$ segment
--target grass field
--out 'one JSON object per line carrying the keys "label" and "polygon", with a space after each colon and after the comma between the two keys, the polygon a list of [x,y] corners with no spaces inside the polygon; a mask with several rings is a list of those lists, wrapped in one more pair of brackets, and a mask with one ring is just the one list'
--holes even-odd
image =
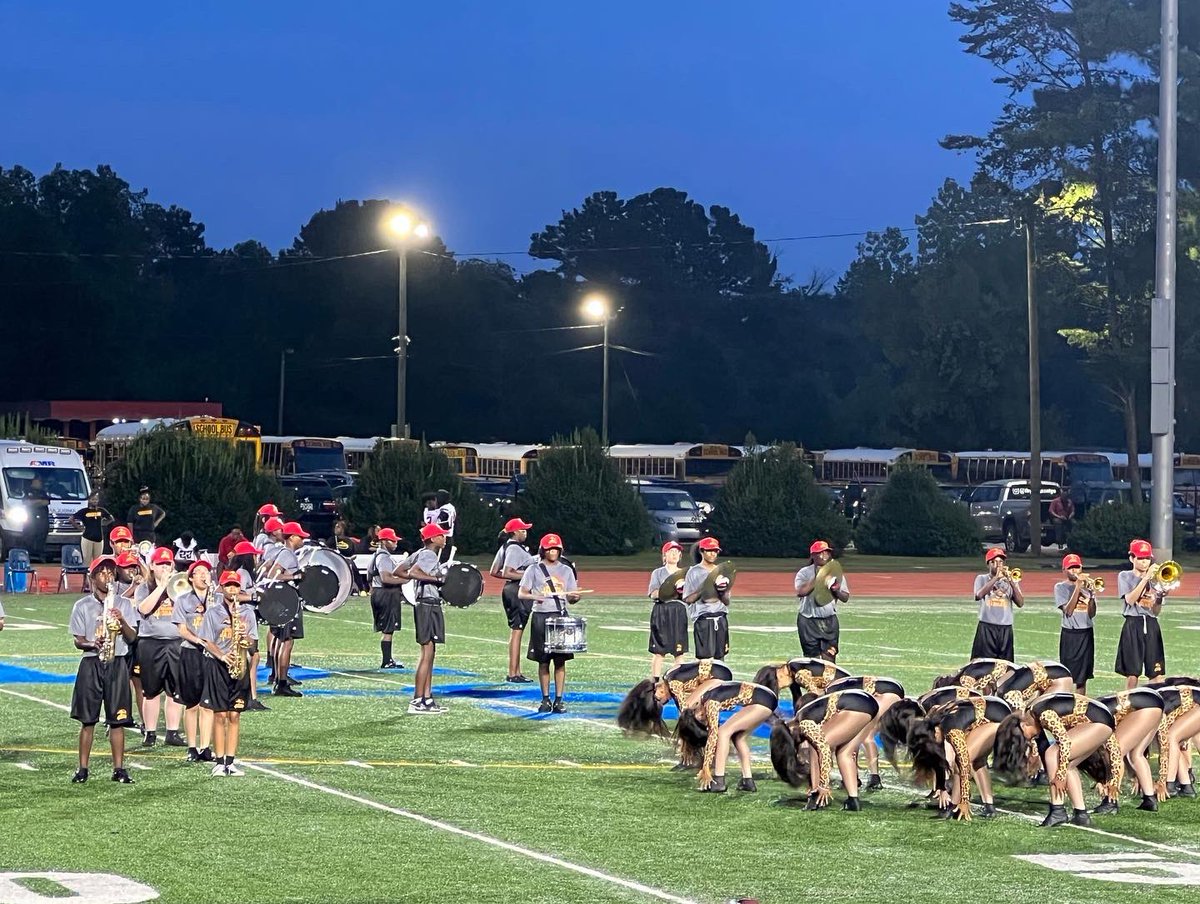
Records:
{"label": "grass field", "polygon": [[[8,627],[0,637],[0,904],[36,899],[5,891],[2,873],[55,871],[116,874],[150,886],[167,902],[609,902],[654,900],[720,902],[746,895],[773,903],[816,897],[858,901],[960,902],[969,889],[988,902],[1126,902],[1135,892],[1149,901],[1193,902],[1200,884],[1200,801],[1168,800],[1157,814],[1136,813],[1129,798],[1118,815],[1096,818],[1098,832],[1070,827],[1043,831],[1026,817],[1044,814],[1043,789],[997,787],[1002,818],[949,825],[905,805],[916,797],[902,777],[885,768],[885,790],[866,796],[863,813],[806,812],[779,804],[796,793],[775,778],[766,759],[757,770],[759,794],[699,795],[690,775],[667,772],[671,751],[661,742],[623,737],[612,723],[618,700],[647,670],[645,601],[598,599],[585,602],[591,651],[570,664],[567,715],[537,716],[538,692],[504,685],[506,629],[497,599],[447,613],[448,645],[439,651],[435,691],[450,711],[441,717],[407,717],[410,672],[377,672],[378,648],[365,600],[354,599],[332,617],[309,617],[295,658],[307,668],[302,700],[264,698],[273,711],[243,716],[244,778],[214,779],[206,766],[187,765],[176,747],[132,753],[134,786],[108,782],[107,744],[99,734],[89,784],[71,786],[76,728],[66,712],[76,660],[65,627],[72,597],[8,596]],[[892,675],[914,692],[966,660],[975,621],[973,604],[896,599],[852,603],[843,609],[842,664],[858,673]],[[792,599],[736,601],[729,663],[745,678],[763,663],[798,654]],[[1169,606],[1163,617],[1170,672],[1200,672],[1200,604],[1182,601]],[[1057,617],[1047,600],[1030,600],[1016,627],[1018,659],[1053,658],[1057,649]],[[1099,623],[1096,695],[1119,687],[1111,667],[1120,622],[1108,598]],[[405,623],[396,658],[414,661],[411,623]],[[21,887],[49,893],[61,887],[30,879]],[[1018,856],[1058,857],[1056,870]],[[1111,870],[1101,879],[1058,870]]]}

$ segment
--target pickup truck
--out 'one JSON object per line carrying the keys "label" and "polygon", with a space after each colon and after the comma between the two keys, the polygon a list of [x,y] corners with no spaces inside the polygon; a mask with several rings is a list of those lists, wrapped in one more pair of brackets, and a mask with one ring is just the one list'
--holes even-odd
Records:
{"label": "pickup truck", "polygon": [[[985,540],[991,542],[1003,541],[1008,552],[1024,552],[1030,548],[1030,504],[1032,492],[1029,481],[1022,479],[992,480],[978,485],[963,494],[962,500],[967,506],[973,521],[979,528]],[[1059,483],[1044,481],[1040,484],[1042,539],[1044,545],[1053,542],[1053,532],[1048,511],[1050,503],[1059,492]]]}

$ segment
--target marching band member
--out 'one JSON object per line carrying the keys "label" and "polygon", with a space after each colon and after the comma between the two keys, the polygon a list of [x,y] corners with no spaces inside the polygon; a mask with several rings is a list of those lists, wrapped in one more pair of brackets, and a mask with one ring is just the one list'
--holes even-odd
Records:
{"label": "marching band member", "polygon": [[505,581],[501,594],[502,604],[510,631],[508,641],[508,668],[506,679],[507,683],[530,683],[531,679],[521,673],[520,657],[524,633],[532,611],[532,603],[519,597],[520,582],[527,568],[537,562],[537,558],[527,551],[525,544],[528,531],[533,525],[518,518],[511,518],[504,525],[502,535],[505,539],[497,551],[490,569],[490,575]]}
{"label": "marching band member", "polygon": [[[432,692],[432,674],[437,645],[445,643],[444,614],[438,587],[442,582],[441,552],[445,546],[448,534],[444,528],[435,523],[423,525],[419,533],[425,546],[407,558],[403,565],[410,579],[416,581],[416,599],[413,603],[415,632],[419,653],[414,682],[414,697],[408,708],[408,714],[442,714],[447,710],[435,702]],[[381,545],[387,547],[386,528],[379,532]]]}
{"label": "marching band member", "polygon": [[111,529],[109,533],[109,541],[114,559],[118,555],[123,552],[129,551],[132,547],[132,533],[128,527],[120,525]]}
{"label": "marching band member", "polygon": [[282,512],[272,503],[266,503],[257,510],[255,521],[256,533],[253,544],[256,548],[265,549],[270,539],[271,530],[266,525],[273,519],[279,520],[279,528],[282,528]]}
{"label": "marching band member", "polygon": [[184,725],[188,748],[187,757],[188,762],[213,762],[211,744],[213,720],[211,711],[201,708],[204,675],[202,645],[198,635],[207,608],[212,587],[211,564],[202,559],[190,565],[187,573],[191,589],[178,597],[174,605],[173,622],[177,625],[181,639],[178,690],[178,700],[185,707]]}
{"label": "marching band member", "polygon": [[[262,524],[262,530],[256,536],[254,546],[260,550],[256,573],[256,585],[264,581],[273,561],[283,547],[283,533],[284,521],[278,515],[267,515]],[[280,642],[273,631],[269,631],[267,646],[267,665],[270,677],[270,683],[274,685],[276,653]],[[278,511],[274,505],[268,504],[259,509],[260,513],[267,509]]]}
{"label": "marching band member", "polygon": [[1122,601],[1124,622],[1118,644],[1115,668],[1116,673],[1126,677],[1126,690],[1135,687],[1142,673],[1151,681],[1165,675],[1165,653],[1158,617],[1164,602],[1165,592],[1154,588],[1152,582],[1155,576],[1151,567],[1153,552],[1151,544],[1147,540],[1135,539],[1129,545],[1130,570],[1119,572],[1117,585]]}
{"label": "marching band member", "polygon": [[1014,659],[1013,618],[1013,606],[1024,607],[1024,598],[1018,582],[1011,579],[1006,566],[1006,553],[1002,547],[988,549],[985,555],[988,573],[977,575],[974,584],[974,598],[979,604],[978,622],[971,652],[971,659],[994,658],[1010,661]]}
{"label": "marching band member", "polygon": [[[257,621],[257,610],[256,606],[257,594],[254,577],[257,559],[264,551],[257,548],[250,541],[242,540],[233,548],[226,570],[236,572],[241,580],[241,587],[237,599],[254,607]],[[257,673],[261,655],[260,645],[256,644],[251,648],[250,667],[250,699],[244,711],[269,711],[268,707],[258,698]]]}
{"label": "marching band member", "polygon": [[[1146,754],[1149,743],[1158,729],[1162,720],[1165,705],[1163,697],[1157,690],[1149,687],[1140,687],[1099,698],[1099,702],[1112,713],[1116,726],[1115,737],[1136,777],[1142,800],[1137,809],[1152,812],[1158,811],[1158,803],[1153,775]],[[1117,812],[1119,805],[1117,797],[1106,795],[1093,813],[1102,814]]]}
{"label": "marching band member", "polygon": [[825,540],[817,540],[810,545],[810,563],[798,571],[794,580],[794,588],[799,601],[797,627],[801,648],[805,656],[836,662],[840,641],[840,626],[837,614],[837,602],[848,602],[850,595],[848,585],[844,578],[835,580],[828,586],[834,598],[826,605],[820,605],[815,601],[816,577],[821,567],[832,559],[832,549]]}
{"label": "marching band member", "polygon": [[[1112,713],[1097,700],[1067,692],[1056,692],[1039,697],[1026,710],[1015,712],[1003,720],[997,729],[994,748],[993,768],[1002,775],[1020,778],[1032,777],[1042,765],[1050,779],[1050,801],[1048,815],[1041,825],[1049,828],[1069,822],[1078,826],[1091,826],[1078,769],[1084,769],[1103,786],[1103,794],[1111,799],[1117,796],[1123,771],[1123,753],[1114,735],[1115,723]],[[1067,815],[1064,803],[1068,796],[1074,809],[1072,817]],[[1098,751],[1103,753],[1098,759],[1090,756]]]}
{"label": "marching band member", "polygon": [[240,714],[246,707],[252,680],[248,665],[248,654],[258,642],[257,621],[252,606],[240,601],[241,579],[237,572],[227,571],[220,576],[221,591],[205,612],[197,635],[204,648],[204,676],[201,706],[212,714],[216,760],[212,776],[239,776],[245,773],[234,764],[240,733]]}
{"label": "marching band member", "polygon": [[[563,549],[562,538],[556,534],[546,534],[539,543],[539,561],[527,567],[521,579],[518,592],[519,599],[532,601],[531,636],[526,658],[538,664],[538,678],[542,696],[539,713],[565,713],[566,662],[575,656],[571,653],[551,653],[546,651],[546,623],[548,618],[566,614],[566,606],[579,600],[575,570],[560,560]],[[555,698],[552,705],[549,692],[551,662],[554,667]]]}
{"label": "marching band member", "polygon": [[401,627],[403,598],[402,587],[409,577],[403,563],[398,566],[393,557],[400,538],[392,528],[382,528],[378,535],[380,546],[373,556],[368,571],[368,575],[371,588],[370,602],[373,615],[374,631],[381,634],[381,669],[403,669],[403,664],[395,661],[392,654],[393,633]]}
{"label": "marching band member", "polygon": [[[688,696],[680,710],[675,732],[684,762],[701,761],[701,767],[697,779],[699,792],[726,793],[725,771],[731,744],[737,752],[741,774],[737,789],[746,792],[758,791],[752,775],[752,760],[747,738],[773,714],[778,705],[778,696],[768,688],[751,682],[721,681],[711,679],[702,683]],[[722,723],[719,714],[734,708],[738,709]]]}
{"label": "marching band member", "polygon": [[180,667],[180,632],[174,621],[174,606],[167,593],[167,586],[174,572],[172,550],[159,546],[150,557],[151,580],[137,584],[134,597],[139,618],[136,665],[143,693],[142,720],[145,731],[143,746],[152,747],[156,742],[156,730],[164,692],[166,697],[166,745],[171,746],[187,746],[180,732],[184,708],[177,698],[177,679]]}
{"label": "marching band member", "polygon": [[894,679],[881,676],[854,676],[841,678],[828,685],[826,693],[839,693],[846,690],[861,690],[873,696],[879,707],[876,718],[864,728],[857,739],[858,747],[865,751],[869,776],[866,790],[878,790],[883,788],[879,767],[879,752],[875,742],[875,737],[880,721],[894,705],[905,697],[904,686]]}
{"label": "marching band member", "polygon": [[771,758],[777,774],[789,784],[798,787],[807,782],[811,788],[805,810],[819,810],[827,807],[831,797],[830,776],[835,759],[848,795],[842,809],[850,811],[862,810],[858,795],[857,750],[856,739],[878,714],[878,704],[874,697],[862,691],[852,690],[805,700],[791,721],[777,723],[772,729],[770,739]]}
{"label": "marching band member", "polygon": [[729,632],[727,615],[730,602],[729,581],[721,575],[710,587],[707,581],[710,574],[717,566],[716,560],[721,548],[716,537],[704,537],[697,543],[701,556],[701,562],[692,566],[686,573],[682,600],[687,604],[689,617],[692,623],[695,654],[698,659],[722,659],[729,654]]}
{"label": "marching band member", "polygon": [[1094,619],[1096,612],[1095,592],[1078,579],[1082,572],[1082,560],[1077,554],[1067,554],[1062,561],[1065,580],[1056,583],[1054,590],[1055,604],[1061,611],[1061,628],[1059,646],[1059,660],[1070,670],[1077,693],[1086,694],[1086,684],[1094,675]]}
{"label": "marching band member", "polygon": [[[290,662],[295,641],[304,637],[303,609],[289,626],[281,628],[272,626],[270,632],[276,641],[273,679],[275,696],[299,697],[303,694],[292,686],[298,682],[289,677]],[[283,537],[283,545],[271,550],[266,575],[267,580],[282,581],[291,581],[299,576],[300,568],[296,552],[310,536],[298,522],[285,522],[280,531]]]}
{"label": "marching band member", "polygon": [[688,653],[688,619],[687,608],[680,600],[683,590],[683,580],[676,582],[675,596],[670,599],[660,599],[660,590],[664,582],[680,569],[679,562],[684,548],[676,541],[667,541],[661,551],[663,564],[652,572],[649,582],[648,597],[653,600],[650,621],[649,651],[652,655],[651,662],[651,676],[660,677],[665,655],[672,655],[677,666]]}
{"label": "marching band member", "polygon": [[125,728],[133,726],[127,645],[136,635],[137,614],[129,600],[115,593],[115,560],[110,556],[102,556],[90,562],[91,593],[77,600],[72,609],[69,624],[75,647],[82,652],[73,689],[70,716],[81,724],[78,743],[79,767],[72,779],[73,784],[88,781],[90,757],[95,728],[103,708],[113,763],[112,781],[129,785],[133,781],[124,767]]}

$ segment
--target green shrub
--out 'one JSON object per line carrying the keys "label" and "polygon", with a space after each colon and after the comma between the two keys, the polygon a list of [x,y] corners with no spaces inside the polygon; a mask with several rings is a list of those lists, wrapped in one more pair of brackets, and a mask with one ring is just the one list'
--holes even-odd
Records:
{"label": "green shrub", "polygon": [[399,534],[416,546],[420,545],[418,533],[423,523],[421,498],[424,493],[441,489],[447,490],[457,511],[454,542],[460,553],[473,554],[492,550],[500,525],[500,515],[481,500],[473,487],[458,478],[446,456],[423,443],[382,443],[368,456],[359,472],[345,514],[355,531],[364,532],[374,523],[394,527]]}
{"label": "green shrub", "polygon": [[1094,505],[1073,528],[1069,536],[1070,549],[1082,556],[1124,558],[1127,554],[1131,538],[1147,538],[1150,533],[1150,506],[1142,504],[1116,503]]}
{"label": "green shrub", "polygon": [[268,499],[287,511],[290,495],[285,493],[274,475],[260,470],[249,453],[249,444],[234,444],[226,440],[192,435],[186,431],[157,428],[131,441],[124,457],[106,470],[103,497],[114,516],[123,521],[130,507],[136,503],[140,486],[151,488],[152,500],[168,513],[157,532],[159,543],[168,543],[184,531],[192,531],[199,545],[214,550],[220,538],[236,523],[250,536],[257,508]]}
{"label": "green shrub", "polygon": [[860,552],[869,554],[937,557],[974,555],[980,552],[982,537],[966,508],[945,496],[927,470],[913,467],[895,470],[880,491],[872,497],[871,505],[856,534],[855,543]]}
{"label": "green shrub", "polygon": [[556,440],[552,448],[541,452],[535,466],[530,470],[524,492],[517,497],[516,509],[523,518],[534,525],[534,535],[539,538],[548,532],[562,535],[567,554],[610,555],[632,554],[648,546],[653,536],[648,514],[635,488],[623,478],[616,463],[606,454],[595,431],[589,428],[566,439]]}
{"label": "green shrub", "polygon": [[745,457],[732,470],[715,503],[708,527],[729,554],[747,556],[807,557],[810,544],[817,539],[825,539],[838,549],[849,541],[850,527],[846,519],[834,510],[829,495],[816,484],[811,470],[794,444],[786,443]]}

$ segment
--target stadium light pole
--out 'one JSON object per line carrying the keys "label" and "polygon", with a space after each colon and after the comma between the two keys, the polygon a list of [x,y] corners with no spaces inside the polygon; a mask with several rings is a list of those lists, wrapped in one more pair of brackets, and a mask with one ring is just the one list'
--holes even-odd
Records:
{"label": "stadium light pole", "polygon": [[397,370],[397,388],[396,421],[392,429],[392,437],[408,438],[410,434],[406,411],[407,352],[409,341],[407,334],[407,251],[414,240],[421,241],[430,235],[430,226],[411,210],[402,207],[395,210],[386,218],[385,229],[397,244],[398,256],[398,332],[396,336]]}
{"label": "stadium light pole", "polygon": [[1176,258],[1178,51],[1178,0],[1161,0],[1160,90],[1155,290],[1151,311],[1150,352],[1151,388],[1150,425],[1152,448],[1151,542],[1157,561],[1172,559],[1173,535],[1175,328]]}
{"label": "stadium light pole", "polygon": [[595,293],[584,299],[583,312],[589,319],[599,322],[602,326],[602,400],[601,439],[603,447],[608,448],[609,390],[609,323],[611,319],[611,306],[609,300],[601,294]]}
{"label": "stadium light pole", "polygon": [[294,348],[283,348],[280,353],[280,367],[279,388],[278,409],[277,428],[279,436],[283,435],[285,389],[286,369],[286,357],[294,353]]}

